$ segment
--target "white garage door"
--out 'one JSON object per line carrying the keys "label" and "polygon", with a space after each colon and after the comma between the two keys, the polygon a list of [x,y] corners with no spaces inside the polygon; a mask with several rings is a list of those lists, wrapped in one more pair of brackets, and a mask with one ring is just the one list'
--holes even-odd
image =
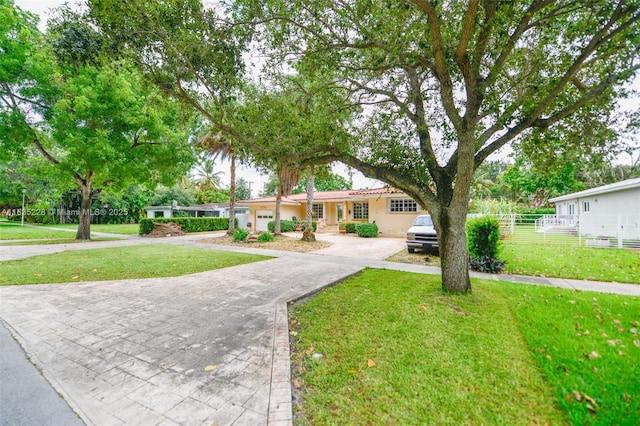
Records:
{"label": "white garage door", "polygon": [[256,213],[256,231],[268,231],[268,222],[273,221],[273,211],[267,210],[258,210]]}

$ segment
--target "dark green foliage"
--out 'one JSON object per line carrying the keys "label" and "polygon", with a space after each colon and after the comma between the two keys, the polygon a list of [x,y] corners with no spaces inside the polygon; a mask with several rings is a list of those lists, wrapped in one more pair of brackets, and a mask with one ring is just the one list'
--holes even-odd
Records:
{"label": "dark green foliage", "polygon": [[356,222],[340,222],[339,225],[339,230],[345,230],[347,234],[348,233],[356,233],[356,226],[360,223]]}
{"label": "dark green foliage", "polygon": [[188,218],[145,218],[140,220],[140,235],[145,235],[150,233],[154,227],[153,223],[167,223],[172,222],[181,226],[182,230],[186,233],[224,230],[228,229],[229,219],[227,218],[215,218],[199,217],[197,218],[192,217]]}
{"label": "dark green foliage", "polygon": [[274,236],[270,233],[268,233],[264,232],[260,234],[258,238],[258,242],[270,242],[275,240]]}
{"label": "dark green foliage", "polygon": [[481,217],[469,220],[466,225],[467,241],[467,246],[469,254],[471,258],[484,257],[497,257],[499,249],[500,237],[500,225],[497,219],[486,216]]}
{"label": "dark green foliage", "polygon": [[244,242],[249,234],[249,232],[245,229],[239,228],[234,229],[233,240],[235,242]]}
{"label": "dark green foliage", "polygon": [[[299,227],[303,232],[306,226],[305,221],[297,220],[281,220],[281,232],[294,232]],[[271,220],[268,224],[268,228],[269,232],[273,233],[275,228],[275,222]],[[314,233],[317,229],[317,221],[313,221],[312,226]]]}
{"label": "dark green foliage", "polygon": [[472,258],[470,256],[469,263],[469,267],[473,270],[481,272],[490,273],[499,273],[503,271],[505,267],[505,262],[499,259],[493,257],[483,256]]}
{"label": "dark green foliage", "polygon": [[378,226],[374,223],[360,223],[356,225],[356,232],[359,237],[369,238],[373,238],[378,237]]}

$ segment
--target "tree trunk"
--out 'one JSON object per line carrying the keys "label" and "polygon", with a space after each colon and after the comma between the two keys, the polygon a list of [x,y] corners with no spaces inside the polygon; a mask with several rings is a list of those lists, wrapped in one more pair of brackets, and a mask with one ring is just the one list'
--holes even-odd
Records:
{"label": "tree trunk", "polygon": [[235,155],[231,155],[230,168],[230,191],[229,214],[229,218],[228,235],[233,235],[235,230],[235,207],[236,195],[235,166],[236,168],[235,162],[236,158]]}
{"label": "tree trunk", "polygon": [[81,189],[82,197],[80,209],[80,218],[78,230],[76,236],[76,240],[90,240],[91,207],[92,201],[91,180],[86,180],[80,185]]}
{"label": "tree trunk", "polygon": [[307,192],[306,220],[305,228],[302,239],[304,241],[312,242],[316,240],[315,236],[313,232],[312,219],[313,206],[314,188],[314,171],[312,166],[308,177],[306,190]]}
{"label": "tree trunk", "polygon": [[438,240],[441,263],[442,285],[444,290],[448,292],[467,293],[471,293],[471,286],[468,267],[468,260],[466,234],[465,229],[466,215],[467,211],[453,213],[448,209],[441,209],[440,212],[432,216],[437,227]]}
{"label": "tree trunk", "polygon": [[279,187],[276,196],[276,202],[274,224],[274,235],[281,235],[280,212],[281,203],[282,195],[280,188]]}

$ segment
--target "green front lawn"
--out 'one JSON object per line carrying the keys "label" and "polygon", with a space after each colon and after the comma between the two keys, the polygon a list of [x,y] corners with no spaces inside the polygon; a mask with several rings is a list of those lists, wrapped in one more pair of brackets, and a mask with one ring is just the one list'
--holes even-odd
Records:
{"label": "green front lawn", "polygon": [[[443,295],[439,277],[380,270],[366,270],[361,274],[327,290],[305,303],[291,308],[294,388],[299,388],[300,405],[296,409],[299,424],[562,424],[631,424],[640,411],[637,379],[640,375],[640,343],[636,334],[640,317],[640,298],[573,292],[551,288],[474,280],[474,294],[462,296]],[[324,355],[319,359],[313,359],[313,353]]]}
{"label": "green front lawn", "polygon": [[145,245],[73,251],[69,251],[12,261],[0,262],[0,285],[56,283],[67,282],[111,280],[177,276],[222,268],[269,259],[265,256],[217,251],[164,244]]}
{"label": "green front lawn", "polygon": [[[116,234],[129,235],[137,235],[139,231],[139,224],[91,224],[90,228],[92,232],[99,232]],[[43,226],[77,230],[79,224],[57,224],[55,225],[43,225]]]}
{"label": "green front lawn", "polygon": [[67,231],[61,230],[44,229],[30,226],[21,226],[20,222],[0,222],[0,240],[36,239],[51,239],[68,238],[71,233]]}
{"label": "green front lawn", "polygon": [[570,246],[525,245],[505,243],[500,253],[499,257],[507,262],[505,272],[515,274],[601,281],[632,283],[640,284],[640,251],[634,251],[626,249],[604,249]]}

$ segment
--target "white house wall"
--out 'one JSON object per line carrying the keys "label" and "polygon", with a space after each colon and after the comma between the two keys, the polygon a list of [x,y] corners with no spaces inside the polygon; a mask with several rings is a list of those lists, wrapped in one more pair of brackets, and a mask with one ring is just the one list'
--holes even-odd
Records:
{"label": "white house wall", "polygon": [[[557,203],[556,212],[560,216],[569,214],[569,205],[574,203],[574,214],[579,216],[579,229],[581,235],[595,237],[615,237],[625,239],[640,239],[640,188],[630,189],[578,198]],[[588,203],[588,211],[585,211],[585,203]]]}

